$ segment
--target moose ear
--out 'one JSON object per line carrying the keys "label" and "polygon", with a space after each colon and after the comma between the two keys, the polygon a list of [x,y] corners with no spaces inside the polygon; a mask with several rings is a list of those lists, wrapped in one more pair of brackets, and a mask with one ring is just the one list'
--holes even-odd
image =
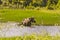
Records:
{"label": "moose ear", "polygon": [[31,20],[31,18],[28,19]]}

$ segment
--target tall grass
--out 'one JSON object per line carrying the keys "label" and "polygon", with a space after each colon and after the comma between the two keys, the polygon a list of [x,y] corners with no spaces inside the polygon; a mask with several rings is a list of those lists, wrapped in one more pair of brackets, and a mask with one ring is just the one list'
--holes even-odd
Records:
{"label": "tall grass", "polygon": [[54,36],[44,35],[46,36],[38,35],[38,36],[33,34],[32,35],[28,35],[17,37],[6,37],[0,38],[0,40],[60,40],[60,36],[56,36],[58,35]]}
{"label": "tall grass", "polygon": [[60,10],[53,10],[55,11],[49,10],[26,10],[14,9],[2,9],[4,10],[0,10],[0,19],[1,17],[0,21],[3,22],[11,21],[20,22],[24,19],[30,17],[34,16],[35,20],[37,21],[36,24],[55,24],[55,23],[60,25],[60,12],[59,14]]}

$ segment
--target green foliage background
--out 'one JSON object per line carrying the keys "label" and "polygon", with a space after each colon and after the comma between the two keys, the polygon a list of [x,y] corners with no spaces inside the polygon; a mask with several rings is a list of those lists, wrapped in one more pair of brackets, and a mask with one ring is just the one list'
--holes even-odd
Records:
{"label": "green foliage background", "polygon": [[[60,9],[60,0],[0,0],[0,8],[15,8],[13,9],[17,8],[24,9],[25,8],[34,9],[38,7],[40,7],[37,9],[42,8],[46,8],[51,10],[56,9]],[[2,2],[2,3],[1,4],[1,2]]]}

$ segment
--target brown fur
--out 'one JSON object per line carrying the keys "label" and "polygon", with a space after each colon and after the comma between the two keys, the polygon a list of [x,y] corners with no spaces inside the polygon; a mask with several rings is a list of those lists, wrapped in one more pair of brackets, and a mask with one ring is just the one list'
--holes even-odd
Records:
{"label": "brown fur", "polygon": [[22,21],[21,25],[26,26],[31,26],[33,22],[34,24],[36,22],[33,17],[29,17],[31,18],[27,18]]}

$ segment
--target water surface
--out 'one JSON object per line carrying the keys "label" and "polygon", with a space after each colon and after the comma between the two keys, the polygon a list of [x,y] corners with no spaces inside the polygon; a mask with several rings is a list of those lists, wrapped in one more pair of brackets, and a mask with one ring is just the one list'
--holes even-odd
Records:
{"label": "water surface", "polygon": [[54,36],[58,34],[59,36],[60,34],[60,26],[38,26],[26,27],[18,26],[17,23],[13,22],[7,22],[5,23],[0,23],[0,37],[9,37],[18,36],[22,36],[27,34],[28,35],[35,33],[36,35],[41,34],[41,35],[45,35],[49,34],[50,36]]}

